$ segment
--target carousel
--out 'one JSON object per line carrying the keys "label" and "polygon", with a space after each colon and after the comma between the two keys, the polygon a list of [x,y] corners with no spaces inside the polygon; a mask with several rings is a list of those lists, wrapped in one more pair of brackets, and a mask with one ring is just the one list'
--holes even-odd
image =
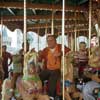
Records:
{"label": "carousel", "polygon": [[0,3],[0,62],[0,100],[99,100],[100,98],[100,45],[99,47],[100,41],[100,30],[99,26],[100,26],[99,20],[100,16],[100,0],[1,0]]}

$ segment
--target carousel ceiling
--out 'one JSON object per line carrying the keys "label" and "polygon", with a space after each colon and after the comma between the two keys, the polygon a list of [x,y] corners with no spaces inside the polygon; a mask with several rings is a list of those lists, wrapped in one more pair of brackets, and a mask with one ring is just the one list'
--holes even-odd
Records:
{"label": "carousel ceiling", "polygon": [[[27,11],[26,9],[27,15],[27,30],[38,31],[39,29],[40,33],[45,33],[43,32],[45,29],[49,29],[47,30],[50,31],[52,27],[52,22],[54,27],[53,27],[55,32],[61,32],[62,16],[62,0],[27,0],[27,5],[26,3]],[[88,0],[64,0],[66,1],[65,8],[65,23],[66,33],[71,32],[73,31],[75,26],[77,26],[77,31],[87,31],[88,29],[88,8],[89,3]],[[2,23],[12,30],[18,28],[22,30],[23,30],[24,10],[24,0],[0,0],[0,19]],[[94,0],[92,1],[95,2],[96,5],[98,3]]]}

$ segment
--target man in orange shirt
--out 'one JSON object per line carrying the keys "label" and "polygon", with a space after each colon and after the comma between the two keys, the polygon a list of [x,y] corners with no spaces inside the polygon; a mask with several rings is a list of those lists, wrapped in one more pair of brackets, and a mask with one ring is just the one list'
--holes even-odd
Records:
{"label": "man in orange shirt", "polygon": [[[61,75],[60,77],[61,62],[61,58],[62,54],[61,49],[61,45],[56,43],[56,39],[55,39],[54,35],[48,35],[47,37],[47,41],[48,47],[45,48],[41,53],[40,58],[44,60],[45,67],[44,65],[44,67],[45,69],[41,71],[40,76],[40,80],[41,78],[42,82],[46,80],[49,80],[48,95],[54,98],[56,95],[56,87],[57,81],[60,79]],[[65,53],[69,51],[70,51],[70,49],[66,47],[65,49]]]}

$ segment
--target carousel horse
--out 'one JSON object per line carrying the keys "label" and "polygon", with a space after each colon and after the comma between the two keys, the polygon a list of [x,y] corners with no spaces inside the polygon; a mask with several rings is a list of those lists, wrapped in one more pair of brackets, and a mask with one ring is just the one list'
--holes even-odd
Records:
{"label": "carousel horse", "polygon": [[[22,100],[20,99],[20,95],[17,90],[17,89],[14,91],[11,89],[11,82],[13,81],[11,81],[13,74],[12,70],[9,70],[9,77],[3,81],[2,90],[1,95],[2,93],[2,97],[1,100],[11,100],[12,96],[12,92],[14,92],[15,92],[16,96],[16,100]],[[16,81],[16,83],[17,83],[17,82]]]}
{"label": "carousel horse", "polygon": [[18,89],[23,99],[24,100],[32,100],[36,99],[41,100],[49,100],[49,97],[45,95],[42,95],[42,83],[37,73],[36,74],[35,66],[34,62],[30,62],[28,65],[28,71],[27,76],[23,76],[22,79],[17,80],[19,81],[17,84]]}
{"label": "carousel horse", "polygon": [[[74,54],[74,52],[70,52],[66,54],[65,63],[65,70],[64,74],[65,84],[64,82],[65,88],[65,92],[64,96],[65,94],[65,99],[68,100],[72,100],[72,98],[79,98],[79,100],[82,100],[82,96],[80,92],[79,93],[75,87],[75,85],[73,73],[74,69],[73,68]],[[72,94],[70,97],[70,92]]]}
{"label": "carousel horse", "polygon": [[16,85],[18,89],[18,90],[21,95],[23,99],[24,100],[32,100],[37,99],[41,97],[42,98],[38,100],[49,100],[49,97],[46,95],[42,95],[42,83],[38,75],[36,67],[37,67],[37,54],[33,52],[28,52],[25,56],[25,60],[24,73],[23,77],[18,79],[18,81]]}
{"label": "carousel horse", "polygon": [[89,58],[89,65],[93,68],[95,68],[100,67],[100,47],[95,47],[91,48],[91,53],[92,53]]}
{"label": "carousel horse", "polygon": [[3,81],[2,90],[1,95],[2,93],[2,99],[0,100],[10,100],[12,96],[12,91],[10,90],[11,88],[11,80],[9,75],[9,78],[8,78]]}
{"label": "carousel horse", "polygon": [[34,66],[31,62],[28,66],[27,70],[28,68],[28,71],[27,76],[23,76],[22,80],[21,81],[22,86],[19,88],[21,92],[22,98],[25,100],[29,100],[30,97],[30,100],[32,100],[36,97],[37,97],[39,92],[41,92],[42,88],[42,84],[40,80],[38,75],[36,74]]}
{"label": "carousel horse", "polygon": [[88,63],[89,66],[86,70],[85,68],[85,73],[84,73],[87,77],[91,77],[92,73],[93,74],[99,75],[100,73],[100,47],[96,46],[97,47],[92,47],[91,50],[91,55],[90,55]]}
{"label": "carousel horse", "polygon": [[[100,83],[99,79],[100,81],[100,47],[92,47],[91,50],[91,55],[90,55],[88,63],[89,63],[89,67],[87,69],[84,74],[85,74],[85,76],[89,77],[91,80],[88,82],[86,84],[83,89],[83,91],[84,99],[88,100],[90,98],[93,100],[100,100],[96,98],[95,97],[95,90],[97,93],[97,89],[98,91],[100,87],[99,81]],[[97,98],[99,96],[98,94]]]}
{"label": "carousel horse", "polygon": [[73,56],[71,55],[72,53],[73,52],[68,52],[70,53],[67,53],[64,60],[66,61],[64,61],[65,65],[64,72],[64,77],[65,81],[64,79],[65,92],[64,97],[65,95],[65,99],[71,100],[71,98],[69,94],[71,91],[70,91],[72,87],[73,79],[73,70],[72,61],[71,63]]}
{"label": "carousel horse", "polygon": [[73,67],[72,63],[73,59],[73,54],[74,53],[71,52],[67,53],[67,54],[65,58],[65,70],[64,68],[65,73],[64,71],[65,84],[66,85],[69,87],[73,82]]}

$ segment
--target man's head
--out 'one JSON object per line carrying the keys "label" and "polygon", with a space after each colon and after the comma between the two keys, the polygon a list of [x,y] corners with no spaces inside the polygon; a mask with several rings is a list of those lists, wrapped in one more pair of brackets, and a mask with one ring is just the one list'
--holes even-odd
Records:
{"label": "man's head", "polygon": [[2,47],[2,52],[6,52],[7,47],[8,46],[4,45]]}
{"label": "man's head", "polygon": [[86,50],[86,43],[84,42],[80,42],[79,47],[79,49],[83,51]]}
{"label": "man's head", "polygon": [[48,47],[52,49],[53,48],[55,48],[56,44],[56,39],[54,35],[48,35],[47,37],[47,41]]}

